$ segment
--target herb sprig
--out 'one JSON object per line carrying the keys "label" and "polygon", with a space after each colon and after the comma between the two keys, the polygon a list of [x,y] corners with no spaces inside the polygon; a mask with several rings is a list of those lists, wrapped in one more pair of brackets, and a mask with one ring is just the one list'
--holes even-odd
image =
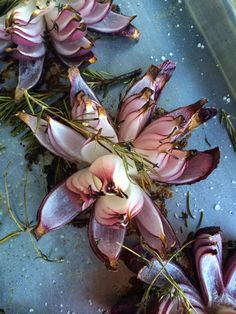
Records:
{"label": "herb sprig", "polygon": [[48,262],[58,262],[60,263],[64,261],[64,258],[54,259],[50,258],[39,249],[35,242],[35,240],[31,232],[32,232],[34,226],[31,225],[29,221],[28,213],[26,196],[27,176],[26,174],[26,178],[24,188],[24,202],[25,218],[25,222],[23,223],[20,221],[12,210],[9,195],[7,177],[7,173],[5,173],[4,176],[4,181],[5,191],[7,206],[7,212],[10,218],[15,224],[18,229],[10,233],[4,237],[0,239],[0,244],[2,244],[24,233],[28,234],[33,247],[36,253],[38,258],[40,258]]}
{"label": "herb sprig", "polygon": [[233,124],[231,120],[232,119],[236,119],[233,116],[228,113],[223,109],[221,109],[221,113],[220,122],[225,125],[227,131],[233,146],[234,150],[235,152],[236,150],[236,129]]}
{"label": "herb sprig", "polygon": [[[94,129],[89,127],[88,123],[81,121],[75,121],[68,119],[62,111],[49,105],[40,99],[33,96],[26,91],[25,90],[24,95],[27,103],[32,111],[36,113],[38,111],[37,115],[40,119],[45,112],[54,116],[71,127],[77,132],[86,136],[92,139],[112,153],[115,153],[123,160],[124,166],[127,172],[129,167],[137,167],[142,168],[142,172],[153,172],[158,166],[149,160],[148,160],[146,156],[135,151],[131,143],[122,142],[118,143],[113,142],[111,138],[101,135],[100,129],[97,133]],[[143,186],[144,188],[150,184],[150,179],[145,177],[144,176]],[[40,110],[36,107],[39,106]]]}
{"label": "herb sprig", "polygon": [[[191,240],[183,245],[180,249],[171,256],[168,260],[163,262],[162,258],[156,251],[151,249],[150,247],[145,244],[142,244],[145,250],[158,260],[162,267],[148,286],[144,294],[140,303],[140,309],[146,312],[148,303],[150,299],[150,295],[154,287],[156,282],[161,275],[164,276],[168,283],[166,287],[158,291],[158,298],[160,299],[165,296],[169,295],[173,298],[177,298],[182,304],[187,314],[197,313],[193,306],[187,297],[182,289],[178,284],[168,272],[166,266],[173,260],[188,246],[194,242],[194,240]],[[116,243],[122,246],[122,247],[130,252],[136,256],[142,261],[146,264],[152,266],[152,262],[144,256],[134,251],[128,247],[118,242]]]}

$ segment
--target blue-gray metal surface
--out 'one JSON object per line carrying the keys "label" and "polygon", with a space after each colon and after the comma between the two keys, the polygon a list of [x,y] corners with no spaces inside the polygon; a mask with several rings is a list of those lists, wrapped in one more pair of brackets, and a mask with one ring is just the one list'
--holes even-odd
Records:
{"label": "blue-gray metal surface", "polygon": [[[70,225],[44,237],[39,243],[40,248],[52,258],[65,256],[65,263],[49,263],[38,259],[27,234],[18,237],[0,246],[0,307],[4,308],[7,314],[24,314],[29,313],[40,314],[77,313],[75,314],[100,313],[107,310],[128,285],[130,274],[121,264],[118,272],[109,272],[96,258],[89,247],[86,228],[79,229]],[[95,50],[99,61],[93,68],[119,74],[140,67],[144,70],[152,63],[157,64],[168,58],[178,61],[176,72],[161,96],[159,104],[167,110],[194,102],[203,96],[209,98],[209,104],[219,108],[223,107],[227,111],[236,115],[236,107],[219,68],[207,47],[202,36],[193,21],[183,1],[171,0],[139,0],[131,1],[119,0],[118,3],[124,13],[138,16],[134,22],[140,29],[142,33],[139,43],[134,43],[122,38],[104,38],[96,43]],[[202,210],[204,214],[202,225],[220,225],[224,233],[225,239],[236,239],[236,157],[225,129],[217,117],[195,131],[189,142],[189,148],[210,149],[204,140],[205,134],[212,146],[221,146],[221,161],[219,167],[207,180],[190,186],[173,187],[174,197],[167,202],[169,210],[168,216],[182,240],[190,231],[194,231]],[[1,143],[7,147],[1,154],[1,173],[8,172],[9,193],[13,210],[23,219],[25,171],[24,149],[17,138],[12,138],[9,133],[9,129],[2,124],[0,130]],[[41,168],[46,161],[42,158],[40,165],[34,166],[32,172],[28,172],[27,199],[30,219],[35,220],[38,205],[46,192],[45,178]],[[6,213],[6,202],[3,179],[1,179],[0,236],[2,237],[16,229]],[[185,227],[180,217],[182,211],[186,210],[186,191],[190,191],[191,208],[197,218],[189,219],[189,228]],[[116,88],[106,99],[106,107],[113,107],[117,105],[120,88]],[[180,233],[179,226],[182,226],[184,233]]]}

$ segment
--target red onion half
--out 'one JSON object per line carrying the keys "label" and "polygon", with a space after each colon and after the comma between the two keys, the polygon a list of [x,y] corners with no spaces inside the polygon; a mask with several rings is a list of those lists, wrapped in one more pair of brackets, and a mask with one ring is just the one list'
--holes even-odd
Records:
{"label": "red onion half", "polygon": [[54,48],[61,60],[69,66],[75,65],[78,66],[83,63],[93,63],[97,60],[92,51],[94,42],[88,34],[89,30],[96,31],[107,34],[118,35],[136,39],[139,37],[139,32],[134,26],[130,24],[134,17],[130,17],[114,12],[111,0],[101,2],[97,0],[92,0],[70,1],[70,2],[63,0],[56,2],[52,0],[48,1],[44,0],[36,0],[32,1],[22,1],[5,15],[0,18],[0,55],[5,52],[9,53],[15,58],[19,60],[20,70],[16,96],[21,97],[19,90],[29,89],[37,83],[41,75],[46,50],[45,45],[45,38],[49,37]]}
{"label": "red onion half", "polygon": [[[75,173],[49,195],[41,205],[38,226],[35,230],[37,236],[44,225],[43,234],[67,223],[82,211],[91,207],[92,213],[89,228],[89,236],[92,248],[101,259],[107,263],[114,266],[120,254],[127,226],[132,218],[139,232],[150,247],[163,253],[172,249],[178,244],[175,234],[168,222],[146,192],[139,185],[139,172],[133,160],[128,157],[128,167],[125,166],[121,157],[117,152],[117,147],[121,148],[125,141],[130,142],[134,153],[144,154],[146,160],[157,166],[149,174],[154,181],[176,184],[192,183],[207,177],[217,165],[219,160],[219,149],[215,148],[204,152],[179,150],[176,146],[176,142],[181,136],[190,132],[195,128],[215,115],[217,111],[213,108],[202,108],[207,101],[202,99],[191,105],[174,110],[155,120],[151,121],[158,97],[175,68],[175,63],[171,61],[166,61],[158,66],[152,65],[144,76],[130,87],[123,98],[118,117],[118,126],[116,130],[115,124],[98,99],[82,78],[78,69],[74,67],[69,70],[69,77],[71,84],[70,100],[73,119],[84,123],[84,131],[82,135],[70,127],[50,117],[44,120],[25,113],[19,113],[19,117],[31,128],[41,144],[54,154],[77,163],[81,161],[87,162],[88,167]],[[61,217],[60,203],[62,186],[65,194],[75,193],[78,197],[78,207],[74,206],[74,201],[68,198],[68,206],[73,212],[73,216],[69,210],[65,212],[66,217]],[[112,143],[96,141],[96,133],[108,139]]]}
{"label": "red onion half", "polygon": [[[158,260],[155,256],[146,267],[141,264],[135,263],[135,257],[128,254],[125,258],[126,265],[132,270],[138,273],[138,278],[143,282],[148,285],[152,284],[154,287],[163,288],[169,284],[168,280],[166,279],[165,275],[171,277],[182,291],[187,299],[190,303],[191,313],[206,314],[216,313],[217,314],[232,314],[236,313],[236,257],[235,252],[225,263],[224,268],[222,265],[222,240],[219,228],[213,227],[200,229],[196,234],[194,240],[193,255],[196,272],[196,286],[192,284],[192,280],[185,271],[181,269],[180,265],[172,261]],[[186,304],[183,298],[179,295],[175,297],[174,293],[171,295],[163,295],[160,299],[156,298],[150,298],[146,313],[171,314],[175,314],[184,311]],[[138,310],[138,305],[142,298],[139,293],[136,296],[128,297],[122,300],[111,309],[111,314],[119,314],[124,313],[119,309],[132,308],[137,308],[130,313],[143,313]],[[134,251],[141,251],[138,247]]]}

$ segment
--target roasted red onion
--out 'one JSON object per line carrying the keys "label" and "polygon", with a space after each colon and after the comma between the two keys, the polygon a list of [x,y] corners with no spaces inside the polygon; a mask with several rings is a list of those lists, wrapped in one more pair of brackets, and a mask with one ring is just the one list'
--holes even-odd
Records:
{"label": "roasted red onion", "polygon": [[77,66],[83,63],[94,63],[96,59],[92,51],[94,43],[90,36],[86,36],[89,30],[129,37],[135,39],[139,38],[139,32],[134,26],[129,23],[135,18],[122,15],[113,11],[112,1],[108,0],[101,2],[97,0],[86,0],[66,1],[62,0],[58,1],[35,0],[33,1],[22,1],[5,15],[0,18],[0,54],[5,52],[9,53],[15,58],[19,60],[20,70],[16,96],[21,97],[20,90],[32,88],[39,80],[42,70],[45,53],[45,37],[49,36],[52,43],[56,51],[63,62],[69,66],[75,65]]}
{"label": "roasted red onion", "polygon": [[[190,303],[191,313],[206,314],[216,313],[217,314],[231,314],[236,313],[236,256],[235,251],[226,262],[224,268],[222,265],[222,240],[219,228],[215,227],[201,229],[196,233],[194,242],[193,253],[195,264],[197,285],[195,287],[185,271],[175,262],[161,261],[154,257],[150,260],[150,264],[142,267],[142,264],[135,262],[136,257],[129,254],[126,255],[125,262],[130,269],[138,273],[138,279],[149,285],[153,283],[154,287],[163,288],[168,285],[168,281],[164,275],[167,274],[171,277],[182,291],[187,299]],[[147,304],[147,309],[146,313],[171,314],[175,314],[184,311],[186,305],[184,299],[179,295],[174,298],[174,293],[171,295],[163,295],[160,299],[152,298],[150,304]],[[125,313],[118,309],[131,308],[135,308],[136,303],[136,309],[130,313],[140,313],[137,306],[140,302],[142,297],[138,295],[123,299],[111,310],[111,314],[118,314]],[[138,246],[135,251],[140,250]]]}
{"label": "roasted red onion", "polygon": [[[127,225],[133,217],[136,221],[139,229],[148,243],[150,238],[154,247],[160,251],[169,249],[176,245],[177,240],[173,231],[166,220],[162,215],[160,211],[153,203],[147,194],[137,185],[131,182],[127,176],[122,160],[116,155],[110,154],[98,158],[93,162],[89,168],[82,169],[71,176],[63,183],[57,187],[46,196],[40,207],[38,214],[38,224],[34,231],[37,239],[48,232],[57,229],[66,224],[82,212],[94,204],[89,225],[89,237],[91,245],[96,254],[111,267],[115,268],[124,240]],[[145,221],[142,219],[141,212],[146,216]],[[165,232],[168,232],[166,237]]]}
{"label": "roasted red onion", "polygon": [[[133,152],[143,154],[149,163],[155,166],[149,174],[152,179],[160,182],[177,184],[192,183],[208,176],[217,165],[219,160],[219,152],[218,148],[202,152],[180,150],[176,148],[176,140],[216,114],[216,110],[212,108],[202,108],[207,101],[203,99],[192,105],[177,109],[151,122],[152,115],[155,108],[155,104],[162,90],[175,68],[175,62],[166,61],[159,66],[151,66],[145,75],[128,90],[123,98],[118,118],[118,130],[115,129],[114,124],[104,108],[93,92],[86,84],[81,77],[78,69],[74,67],[69,70],[69,77],[71,84],[71,107],[73,119],[85,122],[83,135],[73,129],[50,117],[46,121],[25,113],[20,113],[19,117],[31,128],[42,145],[55,154],[74,162],[86,161],[90,166],[74,174],[64,183],[58,187],[58,200],[61,196],[61,190],[63,186],[63,193],[72,192],[78,195],[78,214],[93,204],[93,213],[90,220],[89,233],[91,244],[98,256],[114,266],[122,247],[115,242],[123,242],[126,227],[129,220],[133,218],[139,231],[147,243],[153,248],[160,251],[171,250],[177,243],[176,237],[170,225],[150,198],[138,184],[139,172],[134,161],[128,157],[128,169],[113,147],[120,141],[132,142]],[[48,197],[41,206],[38,225],[34,232],[38,235],[56,229],[60,224],[59,219],[64,224],[74,217],[69,213],[63,220],[57,213],[57,209],[47,203],[53,204],[52,200],[57,194],[57,189]],[[103,137],[109,139],[110,143],[97,141],[95,136],[89,135],[91,130]],[[71,210],[77,210],[74,201],[69,201]],[[49,216],[55,218],[55,225],[47,222]],[[60,203],[55,202],[56,206],[61,208]]]}

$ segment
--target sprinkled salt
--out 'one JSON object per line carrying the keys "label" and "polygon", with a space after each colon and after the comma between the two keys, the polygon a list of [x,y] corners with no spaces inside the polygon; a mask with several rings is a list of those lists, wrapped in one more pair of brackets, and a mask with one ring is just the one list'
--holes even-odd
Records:
{"label": "sprinkled salt", "polygon": [[231,183],[235,185],[236,185],[236,181],[234,180],[232,180]]}
{"label": "sprinkled salt", "polygon": [[217,211],[221,210],[221,207],[219,203],[215,205],[214,209]]}
{"label": "sprinkled salt", "polygon": [[171,52],[170,51],[169,56],[173,56],[173,53]]}
{"label": "sprinkled salt", "polygon": [[28,310],[30,311],[28,312],[33,313],[34,311],[34,309],[32,308]]}
{"label": "sprinkled salt", "polygon": [[163,61],[167,59],[166,58],[165,56],[161,56],[161,60]]}

